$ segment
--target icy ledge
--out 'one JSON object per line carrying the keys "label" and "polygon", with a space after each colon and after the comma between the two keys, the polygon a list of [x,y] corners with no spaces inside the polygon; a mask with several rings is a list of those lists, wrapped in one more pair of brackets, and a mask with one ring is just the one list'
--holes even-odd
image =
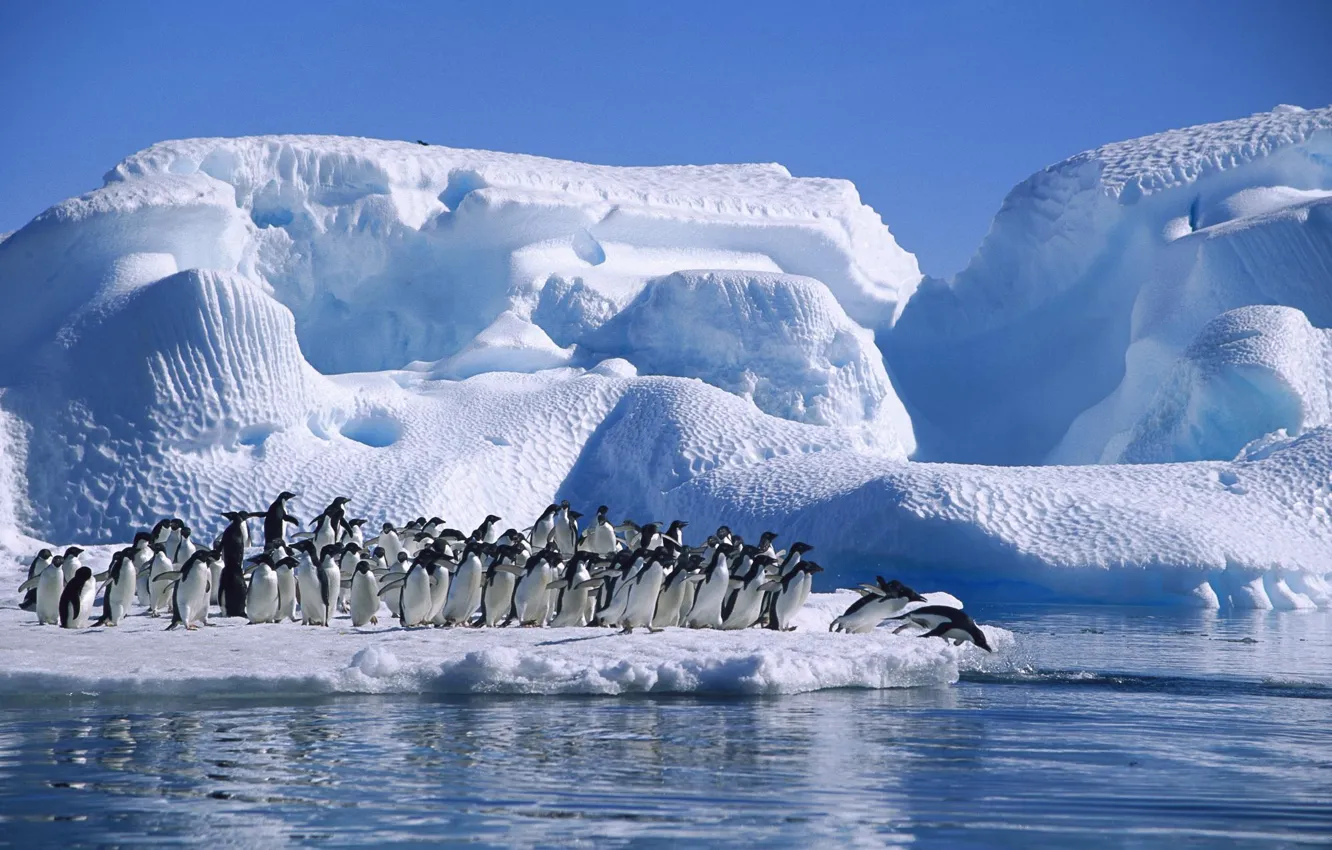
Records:
{"label": "icy ledge", "polygon": [[[869,635],[831,634],[826,624],[856,596],[843,593],[812,596],[797,632],[779,633],[754,629],[731,633],[677,629],[624,636],[602,629],[499,629],[403,630],[387,624],[355,631],[344,619],[328,630],[290,624],[246,627],[240,620],[214,620],[216,626],[194,633],[164,632],[165,620],[136,616],[116,628],[76,632],[35,625],[31,614],[10,609],[0,611],[0,629],[7,637],[0,651],[0,696],[231,696],[420,693],[583,694],[670,693],[790,694],[833,688],[886,688],[942,685],[956,681],[962,668],[1003,663],[974,647],[955,648],[941,640],[892,635],[886,628]],[[992,627],[985,630],[1000,657],[1014,645],[1011,633]]]}

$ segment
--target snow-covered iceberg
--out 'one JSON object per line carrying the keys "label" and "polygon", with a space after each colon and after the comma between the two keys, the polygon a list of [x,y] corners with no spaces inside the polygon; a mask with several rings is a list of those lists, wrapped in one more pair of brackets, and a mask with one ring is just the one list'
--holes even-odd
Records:
{"label": "snow-covered iceberg", "polygon": [[[847,181],[795,178],[778,165],[616,168],[398,142],[295,136],[167,141],[128,158],[107,175],[105,187],[56,205],[0,245],[0,543],[11,560],[41,540],[118,542],[161,515],[178,514],[208,535],[224,509],[261,507],[281,488],[301,490],[305,517],[340,493],[371,521],[437,514],[466,529],[493,510],[521,529],[553,498],[644,520],[683,517],[700,534],[723,522],[750,538],[768,527],[816,545],[825,587],[883,572],[967,585],[978,594],[1288,608],[1328,606],[1332,551],[1327,328],[1332,326],[1332,110],[1287,110],[1105,146],[1046,169],[1012,191],[970,268],[950,282],[928,280]],[[1017,467],[1054,460],[1109,465]]]}

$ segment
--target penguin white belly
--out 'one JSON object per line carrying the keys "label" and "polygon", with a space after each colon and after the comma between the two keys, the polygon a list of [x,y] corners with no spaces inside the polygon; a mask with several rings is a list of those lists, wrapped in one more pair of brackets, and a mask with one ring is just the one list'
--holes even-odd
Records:
{"label": "penguin white belly", "polygon": [[659,596],[651,623],[652,628],[659,629],[677,625],[683,600],[683,593],[689,582],[677,578],[673,584],[665,588]]}
{"label": "penguin white belly", "polygon": [[729,571],[719,567],[713,574],[698,590],[694,604],[685,618],[685,625],[690,628],[720,628],[722,623],[721,611],[729,581]]}
{"label": "penguin white belly", "polygon": [[650,627],[665,576],[660,564],[654,563],[644,569],[629,589],[624,615],[620,623],[626,631],[642,626]]}
{"label": "penguin white belly", "polygon": [[108,595],[109,625],[118,625],[129,613],[135,595],[137,582],[137,574],[132,559],[127,558],[122,562],[119,580],[111,583],[107,586],[105,593]]}
{"label": "penguin white belly", "polygon": [[209,600],[210,571],[202,566],[191,570],[189,574],[173,584],[166,582],[161,584],[169,584],[173,589],[173,605],[176,619],[188,630],[193,630],[197,624],[206,624]]}
{"label": "penguin white belly", "polygon": [[271,623],[278,621],[279,601],[279,588],[277,574],[268,564],[261,564],[252,572],[246,596],[245,607],[246,615],[250,623]]}
{"label": "penguin white belly", "polygon": [[450,594],[445,606],[444,613],[445,622],[449,624],[465,624],[472,616],[480,605],[482,589],[483,569],[478,558],[473,555],[466,560],[454,576],[450,589]]}
{"label": "penguin white belly", "polygon": [[553,627],[578,627],[586,625],[588,618],[588,590],[584,588],[566,589],[560,597],[556,613],[550,624]]}
{"label": "penguin white belly", "polygon": [[[165,556],[159,553],[154,556],[148,568],[152,590],[148,607],[150,616],[160,616],[161,611],[170,611],[173,603],[172,598],[173,591],[170,582],[156,580],[159,576],[171,571],[173,566]],[[199,569],[208,571],[201,565]]]}
{"label": "penguin white belly", "polygon": [[301,621],[303,625],[317,625],[324,622],[325,614],[317,568],[307,562],[302,564],[298,567],[296,579],[299,585],[301,600]]}
{"label": "penguin white belly", "polygon": [[95,582],[90,579],[84,583],[78,594],[77,603],[77,610],[68,612],[65,618],[65,627],[71,629],[82,629],[87,628],[90,614],[94,603],[96,588]]}
{"label": "penguin white belly", "polygon": [[434,625],[445,625],[443,610],[446,604],[452,577],[446,568],[441,567],[430,577],[431,595],[431,606],[427,620]]}
{"label": "penguin white belly", "polygon": [[221,575],[223,566],[222,562],[214,561],[209,563],[210,581],[210,603],[214,605],[220,604],[221,581]]}
{"label": "penguin white belly", "polygon": [[514,593],[514,607],[520,624],[530,626],[544,624],[546,605],[547,584],[549,583],[549,569],[544,563],[535,569],[528,571],[518,583]]}
{"label": "penguin white belly", "polygon": [[291,568],[284,566],[275,570],[278,590],[278,609],[276,621],[280,622],[288,620],[295,620],[296,596],[296,580]]}
{"label": "penguin white belly", "polygon": [[150,608],[152,602],[151,573],[149,568],[150,560],[133,558],[137,574],[135,587],[136,591],[136,599],[139,605]]}
{"label": "penguin white belly", "polygon": [[39,623],[45,625],[58,625],[60,621],[59,605],[61,596],[64,590],[65,582],[62,569],[54,566],[49,566],[44,570],[39,578],[37,586],[36,611]]}
{"label": "penguin white belly", "polygon": [[805,571],[790,579],[785,589],[778,593],[774,602],[773,615],[776,620],[776,628],[783,630],[789,630],[795,628],[791,624],[791,620],[803,607],[810,593],[812,582],[812,576]]}
{"label": "penguin white belly", "polygon": [[408,628],[419,626],[427,621],[432,603],[430,578],[424,568],[416,567],[409,571],[403,585],[400,603],[400,618],[402,626]]}
{"label": "penguin white belly", "polygon": [[380,606],[379,585],[374,573],[364,573],[358,571],[353,576],[350,594],[350,612],[353,626],[358,627],[377,623],[377,616]]}
{"label": "penguin white belly", "polygon": [[503,570],[498,570],[484,588],[484,622],[487,627],[494,627],[500,625],[509,618],[513,609],[515,588],[518,578],[511,573]]}
{"label": "penguin white belly", "polygon": [[737,593],[737,597],[729,616],[724,619],[721,627],[725,630],[736,630],[748,628],[758,621],[763,597],[763,593],[758,590],[758,580],[741,586]]}

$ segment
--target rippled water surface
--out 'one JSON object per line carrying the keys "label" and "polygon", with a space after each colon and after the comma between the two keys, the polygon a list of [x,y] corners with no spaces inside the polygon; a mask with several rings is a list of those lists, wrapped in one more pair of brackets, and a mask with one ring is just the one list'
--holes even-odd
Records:
{"label": "rippled water surface", "polygon": [[1013,663],[947,687],[890,691],[832,691],[778,698],[349,698],[282,704],[236,700],[201,704],[76,699],[0,704],[0,844],[360,844],[468,841],[499,846],[662,845],[686,839],[707,845],[824,846],[1276,846],[1332,844],[1332,614],[1213,614],[1096,608],[1065,610],[1032,607],[976,609],[979,620],[1011,628],[1019,642]]}

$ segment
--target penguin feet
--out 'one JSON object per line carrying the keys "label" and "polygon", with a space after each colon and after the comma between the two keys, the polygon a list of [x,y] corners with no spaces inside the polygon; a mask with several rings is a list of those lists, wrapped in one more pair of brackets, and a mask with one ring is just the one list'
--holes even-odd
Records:
{"label": "penguin feet", "polygon": [[629,626],[625,626],[619,634],[624,635],[628,635],[633,633],[633,627]]}

